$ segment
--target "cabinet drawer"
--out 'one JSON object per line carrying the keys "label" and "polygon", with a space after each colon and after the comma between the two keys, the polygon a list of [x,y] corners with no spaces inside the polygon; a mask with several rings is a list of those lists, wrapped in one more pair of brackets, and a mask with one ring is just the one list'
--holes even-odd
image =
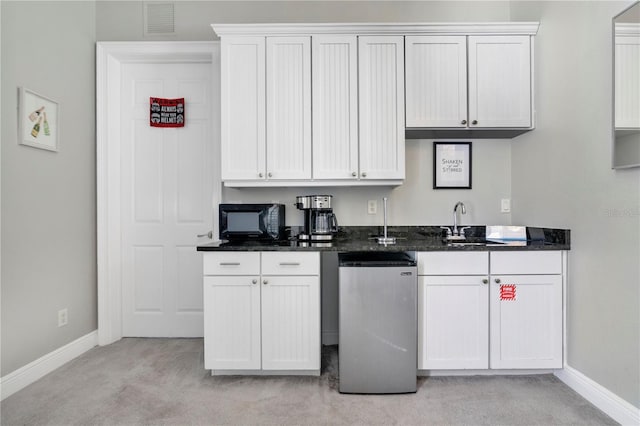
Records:
{"label": "cabinet drawer", "polygon": [[513,275],[530,274],[562,274],[562,255],[561,251],[537,251],[535,252],[491,252],[491,274],[509,274]]}
{"label": "cabinet drawer", "polygon": [[203,271],[204,275],[260,275],[260,252],[233,252],[225,252],[203,253]]}
{"label": "cabinet drawer", "polygon": [[488,274],[488,252],[420,252],[417,254],[418,260],[418,275],[484,275]]}
{"label": "cabinet drawer", "polygon": [[262,252],[262,275],[319,275],[320,265],[319,252]]}

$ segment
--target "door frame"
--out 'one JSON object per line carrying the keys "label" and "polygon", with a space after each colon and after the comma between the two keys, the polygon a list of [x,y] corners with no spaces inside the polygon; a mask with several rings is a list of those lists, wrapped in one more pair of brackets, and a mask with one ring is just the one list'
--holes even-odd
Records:
{"label": "door frame", "polygon": [[[211,97],[212,101],[212,128],[214,158],[220,158],[220,136],[219,132],[220,124],[219,108],[220,88],[214,76],[220,72],[220,42],[173,42],[97,42],[96,47],[96,171],[97,211],[97,271],[98,345],[106,345],[122,339],[122,301],[121,202],[121,182],[120,97],[121,74],[123,65],[129,63],[209,63],[214,74]],[[217,214],[213,200],[221,200],[221,180],[219,167],[215,167],[212,200],[212,213],[213,235],[217,235]]]}

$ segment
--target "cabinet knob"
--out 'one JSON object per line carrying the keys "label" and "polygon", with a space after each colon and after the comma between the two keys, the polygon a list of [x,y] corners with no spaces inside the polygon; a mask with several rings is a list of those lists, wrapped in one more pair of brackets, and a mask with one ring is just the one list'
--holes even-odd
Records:
{"label": "cabinet knob", "polygon": [[498,278],[497,278],[494,280],[496,284],[500,284],[501,282],[502,281]]}
{"label": "cabinet knob", "polygon": [[364,171],[361,175],[362,177],[366,177],[367,175],[366,171],[365,173]]}
{"label": "cabinet knob", "polygon": [[252,282],[252,284],[255,284],[253,285],[257,284],[257,279],[253,279]]}
{"label": "cabinet knob", "polygon": [[352,172],[351,176],[352,175],[354,177],[358,176],[357,175],[357,173],[356,172]]}
{"label": "cabinet knob", "polygon": [[485,278],[486,279],[482,279],[482,283],[484,284],[488,284],[489,280]]}
{"label": "cabinet knob", "polygon": [[259,173],[258,175],[261,179],[263,177],[263,173]]}
{"label": "cabinet knob", "polygon": [[263,284],[266,285],[268,284],[268,280],[264,279],[266,280],[263,280]]}
{"label": "cabinet knob", "polygon": [[478,123],[478,121],[477,120],[473,120],[472,123],[473,125],[477,125]]}
{"label": "cabinet knob", "polygon": [[461,124],[465,125],[466,123],[467,125],[467,120],[465,119],[464,118],[461,122]]}
{"label": "cabinet knob", "polygon": [[272,177],[272,173],[270,171],[268,174],[268,177]]}

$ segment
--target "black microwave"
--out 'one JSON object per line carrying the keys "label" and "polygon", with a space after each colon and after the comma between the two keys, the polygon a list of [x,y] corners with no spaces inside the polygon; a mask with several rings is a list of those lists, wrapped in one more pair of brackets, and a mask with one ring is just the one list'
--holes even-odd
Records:
{"label": "black microwave", "polygon": [[248,241],[252,240],[261,241],[277,241],[286,239],[285,234],[285,205],[281,204],[219,204],[219,229],[220,239],[232,241]]}

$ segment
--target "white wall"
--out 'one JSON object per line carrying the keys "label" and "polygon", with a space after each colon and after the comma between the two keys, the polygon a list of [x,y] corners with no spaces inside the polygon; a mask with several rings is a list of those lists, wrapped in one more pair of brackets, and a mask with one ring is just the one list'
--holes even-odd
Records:
{"label": "white wall", "polygon": [[572,248],[569,254],[568,313],[568,364],[636,406],[640,405],[640,169],[611,170],[611,130],[612,52],[611,19],[631,2],[512,2],[512,20],[539,20],[541,25],[536,41],[537,102],[538,118],[536,130],[522,136],[512,144],[513,222],[570,228],[572,232]]}
{"label": "white wall", "polygon": [[[382,225],[383,221],[382,196],[388,196],[388,224],[393,225],[422,225],[451,224],[453,220],[453,207],[458,200],[462,200],[467,208],[467,214],[461,217],[462,224],[511,224],[511,214],[500,213],[500,199],[511,196],[511,140],[473,140],[472,150],[473,166],[472,190],[433,190],[433,147],[432,140],[407,140],[406,145],[406,179],[404,184],[395,188],[387,187],[360,187],[247,189],[223,188],[223,197],[226,202],[280,202],[286,204],[287,225],[303,225],[303,214],[293,206],[296,195],[317,194],[333,194],[334,209],[340,225]],[[378,212],[375,216],[367,214],[367,200],[378,199]]]}
{"label": "white wall", "polygon": [[[2,286],[1,290],[2,376],[96,329],[97,306],[96,293],[95,158],[95,4],[91,2],[27,2],[1,1],[2,96],[1,215]],[[60,151],[56,153],[19,145],[17,131],[18,86],[23,86],[58,101],[60,109]],[[57,328],[57,311],[67,307],[69,325]]]}
{"label": "white wall", "polygon": [[[183,0],[175,2],[175,36],[148,38],[153,39],[193,40],[211,40],[215,37],[210,25],[214,23],[261,23],[294,22],[418,22],[509,21],[509,3],[505,1],[366,1],[299,1],[194,1]],[[97,40],[102,41],[130,41],[143,39],[143,1],[112,1],[97,1]]]}

